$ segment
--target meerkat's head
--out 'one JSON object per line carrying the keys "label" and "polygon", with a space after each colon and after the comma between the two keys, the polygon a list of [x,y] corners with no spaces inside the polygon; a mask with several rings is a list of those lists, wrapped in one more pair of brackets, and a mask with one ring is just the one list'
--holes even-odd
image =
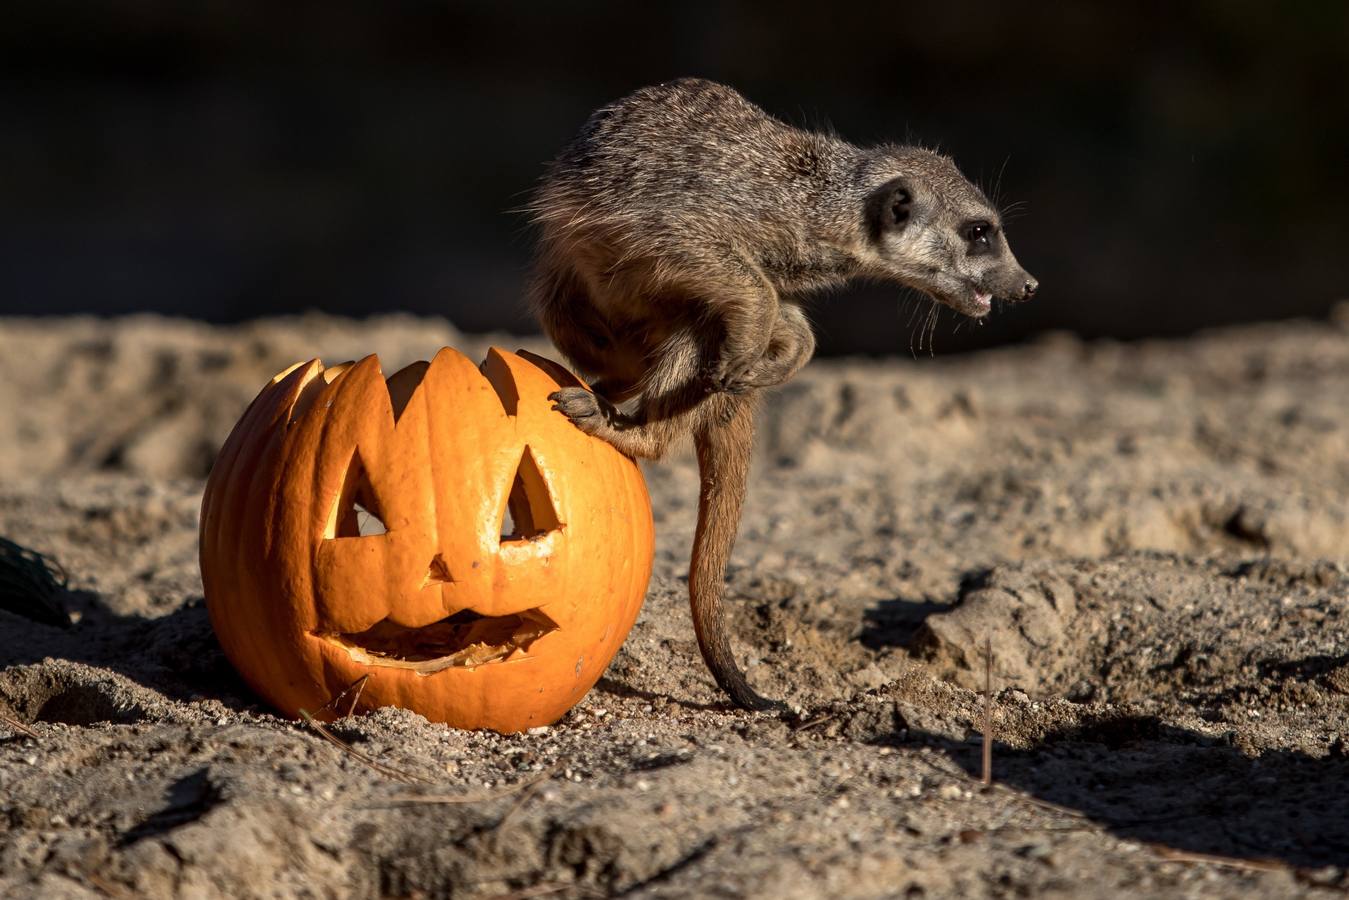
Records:
{"label": "meerkat's head", "polygon": [[1039,283],[1019,265],[1006,240],[999,213],[978,188],[967,180],[949,158],[920,148],[883,147],[867,153],[857,174],[865,195],[865,265],[873,275],[896,280],[965,315],[978,318],[989,313],[993,297],[1016,302],[1031,299]]}

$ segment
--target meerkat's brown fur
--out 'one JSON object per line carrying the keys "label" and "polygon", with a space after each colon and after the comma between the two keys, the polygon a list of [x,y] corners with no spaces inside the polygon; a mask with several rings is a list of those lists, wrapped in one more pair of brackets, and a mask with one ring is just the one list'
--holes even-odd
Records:
{"label": "meerkat's brown fur", "polygon": [[597,111],[552,164],[530,207],[541,234],[530,299],[545,332],[577,368],[596,379],[593,392],[571,387],[554,394],[555,406],[581,428],[634,457],[659,458],[676,438],[693,434],[702,483],[689,583],[694,625],[702,655],[718,684],[743,708],[773,705],[750,688],[731,653],[722,616],[723,581],[745,494],[758,392],[789,380],[814,355],[815,337],[798,301],[805,293],[861,276],[888,279],[914,287],[967,315],[984,315],[993,296],[1025,300],[1036,287],[1005,246],[997,211],[946,157],[915,147],[858,148],[834,136],[795,129],[771,117],[727,86],[692,78],[645,88]]}

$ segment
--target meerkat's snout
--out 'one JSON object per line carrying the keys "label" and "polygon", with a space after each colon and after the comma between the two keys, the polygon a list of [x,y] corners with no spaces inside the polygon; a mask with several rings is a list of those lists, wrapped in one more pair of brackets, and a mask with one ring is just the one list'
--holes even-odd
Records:
{"label": "meerkat's snout", "polygon": [[1005,293],[1001,295],[1008,301],[1014,303],[1026,302],[1034,297],[1039,288],[1039,281],[1024,270],[1018,269],[1008,280],[1008,287]]}

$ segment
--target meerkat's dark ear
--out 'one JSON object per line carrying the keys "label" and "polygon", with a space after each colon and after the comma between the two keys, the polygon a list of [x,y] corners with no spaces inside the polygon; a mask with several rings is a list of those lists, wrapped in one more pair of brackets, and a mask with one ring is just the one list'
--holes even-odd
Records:
{"label": "meerkat's dark ear", "polygon": [[908,223],[911,213],[913,201],[912,191],[906,179],[902,178],[895,178],[879,187],[868,197],[867,210],[868,223],[874,240],[885,233],[900,230]]}

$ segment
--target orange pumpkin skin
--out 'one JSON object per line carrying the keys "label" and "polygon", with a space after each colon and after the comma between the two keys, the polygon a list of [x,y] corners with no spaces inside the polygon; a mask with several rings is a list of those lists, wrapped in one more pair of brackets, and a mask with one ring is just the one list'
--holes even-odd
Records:
{"label": "orange pumpkin skin", "polygon": [[[361,707],[400,706],[456,727],[514,732],[556,721],[589,691],[622,644],[639,612],[651,572],[654,544],[650,501],[639,468],[609,445],[584,434],[551,408],[549,393],[580,382],[556,362],[492,349],[481,368],[451,348],[384,379],[375,356],[326,370],[317,359],[282,372],[254,400],[225,443],[207,482],[202,508],[199,561],[212,625],[228,658],[256,692],[289,716],[317,709],[364,675]],[[539,619],[557,626],[496,661],[440,666],[446,658],[391,659],[372,634],[392,634],[398,647],[452,616],[485,624]],[[353,535],[345,509],[356,499],[377,506],[384,534]],[[508,503],[524,502],[535,534],[513,539],[501,535]]]}

